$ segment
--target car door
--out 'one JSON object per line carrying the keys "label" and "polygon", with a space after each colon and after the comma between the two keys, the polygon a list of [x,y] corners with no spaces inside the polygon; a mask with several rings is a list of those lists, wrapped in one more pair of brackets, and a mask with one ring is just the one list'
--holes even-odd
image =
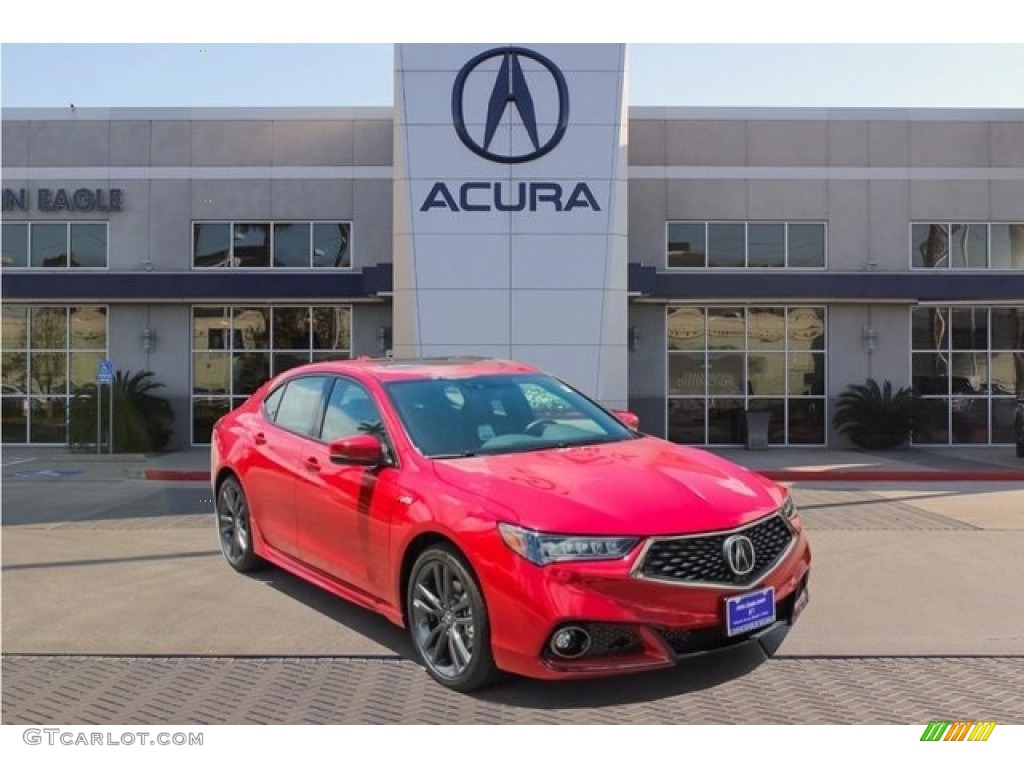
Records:
{"label": "car door", "polygon": [[321,413],[323,392],[330,380],[328,376],[305,376],[292,379],[272,392],[264,401],[261,416],[254,416],[251,426],[252,454],[245,476],[247,493],[257,526],[264,540],[274,549],[293,557],[298,557],[296,485],[305,448],[313,442],[312,433]]}
{"label": "car door", "polygon": [[301,460],[302,469],[296,486],[301,557],[304,561],[335,578],[372,595],[383,596],[389,577],[388,545],[391,521],[398,502],[398,470],[395,466],[369,467],[331,463],[328,445],[331,441],[358,434],[376,433],[387,446],[388,440],[377,404],[368,390],[353,379],[336,378],[329,392],[317,441],[309,443]]}

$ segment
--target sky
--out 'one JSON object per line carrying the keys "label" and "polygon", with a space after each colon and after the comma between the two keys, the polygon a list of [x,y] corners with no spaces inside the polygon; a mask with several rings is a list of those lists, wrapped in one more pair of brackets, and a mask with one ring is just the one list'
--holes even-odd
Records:
{"label": "sky", "polygon": [[[33,8],[7,6],[0,41],[0,103],[1,107],[246,106],[391,106],[393,46],[386,40],[408,42],[628,42],[629,105],[684,106],[928,107],[1024,107],[1024,12],[1021,4],[978,0],[967,6],[936,0],[927,4],[869,0],[845,8],[801,0],[777,0],[773,3],[734,0],[709,8],[644,0],[588,5],[547,0],[502,0],[500,22],[483,0],[404,4],[388,0],[332,6],[307,0],[292,0],[271,12],[218,10],[216,4],[182,0],[167,8],[113,0],[100,6],[56,0]],[[627,6],[629,15],[600,11]]]}

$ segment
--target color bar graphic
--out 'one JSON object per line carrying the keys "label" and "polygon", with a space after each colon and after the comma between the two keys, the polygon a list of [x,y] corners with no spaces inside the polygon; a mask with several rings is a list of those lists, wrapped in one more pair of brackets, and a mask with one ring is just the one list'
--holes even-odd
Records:
{"label": "color bar graphic", "polygon": [[920,741],[987,741],[992,732],[997,724],[995,721],[931,721],[926,727]]}

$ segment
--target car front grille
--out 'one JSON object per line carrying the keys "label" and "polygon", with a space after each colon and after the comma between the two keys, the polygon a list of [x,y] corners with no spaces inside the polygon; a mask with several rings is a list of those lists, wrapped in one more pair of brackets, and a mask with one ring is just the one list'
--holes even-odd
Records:
{"label": "car front grille", "polygon": [[[752,584],[772,569],[788,549],[794,538],[794,533],[786,522],[777,514],[752,526],[714,534],[657,539],[651,543],[636,574],[643,578],[684,583],[735,586]],[[724,541],[738,532],[750,539],[754,547],[755,563],[752,571],[742,576],[735,575],[727,564],[723,549]]]}

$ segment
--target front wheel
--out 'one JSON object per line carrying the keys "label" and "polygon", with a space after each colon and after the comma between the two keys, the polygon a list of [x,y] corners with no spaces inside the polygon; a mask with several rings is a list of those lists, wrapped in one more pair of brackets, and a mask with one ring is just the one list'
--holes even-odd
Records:
{"label": "front wheel", "polygon": [[228,563],[237,571],[244,573],[256,570],[265,565],[264,561],[255,554],[253,547],[251,520],[246,496],[237,478],[230,476],[222,482],[218,491],[216,506],[217,523],[221,550]]}
{"label": "front wheel", "polygon": [[435,544],[417,558],[410,575],[406,598],[410,634],[417,654],[431,676],[441,684],[456,691],[467,692],[481,688],[492,682],[497,674],[490,646],[489,619],[481,591],[468,565],[451,546]]}

